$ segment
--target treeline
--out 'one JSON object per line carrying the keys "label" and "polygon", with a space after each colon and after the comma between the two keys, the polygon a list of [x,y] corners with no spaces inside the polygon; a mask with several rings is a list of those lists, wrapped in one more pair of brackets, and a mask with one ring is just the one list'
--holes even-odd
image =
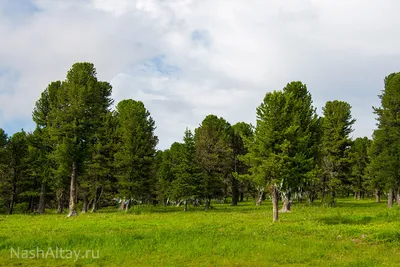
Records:
{"label": "treeline", "polygon": [[385,88],[380,96],[382,102],[381,107],[373,109],[379,121],[371,141],[366,137],[353,140],[351,136],[354,122],[349,104],[342,101],[328,101],[324,107],[322,117],[318,116],[306,85],[300,82],[292,82],[280,91],[269,92],[257,109],[257,121],[255,126],[242,122],[232,125],[223,118],[209,114],[193,132],[188,129],[184,132],[182,142],[174,142],[170,148],[163,151],[156,151],[158,140],[154,133],[155,123],[142,102],[133,100],[122,100],[112,112],[111,85],[97,79],[95,67],[90,63],[75,63],[68,72],[65,80],[50,83],[36,103],[33,113],[33,119],[37,126],[33,132],[18,132],[10,136],[0,129],[0,212],[12,214],[16,208],[20,212],[33,212],[44,213],[46,208],[54,208],[61,214],[68,205],[68,216],[77,215],[77,202],[82,208],[82,212],[95,211],[102,206],[115,204],[116,199],[119,203],[119,208],[127,210],[133,205],[140,204],[182,205],[185,211],[189,205],[203,205],[206,210],[210,208],[211,200],[230,201],[233,206],[245,198],[253,198],[258,206],[269,196],[273,201],[273,220],[278,220],[278,203],[283,200],[281,212],[289,211],[293,200],[312,202],[319,197],[324,205],[335,205],[335,197],[353,195],[357,199],[375,196],[378,202],[383,194],[387,196],[389,208],[396,199],[400,203],[400,73],[393,73],[385,78]]}

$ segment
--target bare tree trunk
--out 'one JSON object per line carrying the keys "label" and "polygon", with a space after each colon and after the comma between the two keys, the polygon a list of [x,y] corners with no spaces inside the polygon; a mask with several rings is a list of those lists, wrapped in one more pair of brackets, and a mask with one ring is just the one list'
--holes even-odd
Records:
{"label": "bare tree trunk", "polygon": [[273,213],[273,222],[278,221],[279,217],[278,212],[278,207],[279,203],[277,202],[279,201],[278,190],[276,187],[275,183],[272,188],[272,195]]}
{"label": "bare tree trunk", "polygon": [[72,164],[71,182],[70,187],[70,193],[69,208],[69,212],[67,216],[68,217],[75,216],[79,215],[78,214],[76,210],[76,206],[77,194],[76,190],[77,178],[77,165],[75,160]]}
{"label": "bare tree trunk", "polygon": [[121,201],[121,203],[119,209],[120,210],[124,210],[125,208],[126,201],[125,196]]}
{"label": "bare tree trunk", "polygon": [[361,191],[358,191],[357,194],[357,200],[361,200]]}
{"label": "bare tree trunk", "polygon": [[208,197],[205,202],[205,211],[208,211],[210,206],[210,200]]}
{"label": "bare tree trunk", "polygon": [[391,189],[393,188],[389,189],[388,200],[388,206],[389,208],[393,207],[393,189]]}
{"label": "bare tree trunk", "polygon": [[239,184],[238,180],[233,177],[232,178],[232,200],[231,205],[233,206],[237,206],[239,198],[239,193],[238,182]]}
{"label": "bare tree trunk", "polygon": [[103,192],[103,188],[102,186],[98,187],[97,185],[96,190],[95,196],[93,200],[92,208],[91,212],[96,212],[99,208],[100,199]]}
{"label": "bare tree trunk", "polygon": [[46,187],[46,183],[44,182],[41,183],[41,188],[39,202],[38,213],[40,214],[44,214],[45,210],[45,203]]}
{"label": "bare tree trunk", "polygon": [[58,204],[57,213],[59,213],[59,214],[63,212],[64,208],[64,189],[58,189],[56,193],[56,196]]}
{"label": "bare tree trunk", "polygon": [[187,198],[184,202],[184,212],[186,212],[188,208],[188,203]]}
{"label": "bare tree trunk", "polygon": [[400,193],[398,190],[396,193],[396,199],[397,205],[400,205]]}
{"label": "bare tree trunk", "polygon": [[380,201],[381,193],[379,189],[375,189],[376,202],[379,203]]}
{"label": "bare tree trunk", "polygon": [[89,202],[87,194],[84,194],[83,196],[83,200],[82,213],[86,213],[88,212]]}
{"label": "bare tree trunk", "polygon": [[244,193],[242,192],[240,192],[240,200],[238,201],[243,202],[244,200]]}
{"label": "bare tree trunk", "polygon": [[260,206],[263,200],[263,196],[264,192],[263,190],[258,190],[258,198],[256,204],[256,206]]}
{"label": "bare tree trunk", "polygon": [[290,196],[286,197],[285,197],[283,201],[283,205],[281,210],[278,211],[282,213],[290,212],[291,205]]}

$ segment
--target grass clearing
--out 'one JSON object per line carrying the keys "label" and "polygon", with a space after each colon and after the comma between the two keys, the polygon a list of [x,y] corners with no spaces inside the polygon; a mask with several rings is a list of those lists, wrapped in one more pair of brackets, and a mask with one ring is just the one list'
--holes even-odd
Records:
{"label": "grass clearing", "polygon": [[[255,207],[252,202],[240,203],[238,207],[232,207],[227,204],[213,204],[214,208],[206,212],[199,208],[190,207],[189,212],[182,212],[183,208],[169,207],[138,207],[127,213],[106,209],[94,214],[81,214],[77,217],[66,219],[64,215],[51,214],[43,215],[0,215],[0,266],[291,266],[400,266],[400,207],[388,209],[385,203],[375,203],[371,200],[339,199],[337,208],[322,207],[318,202],[312,205],[295,203],[290,213],[280,214],[280,222],[272,224],[272,208],[270,202],[264,202],[262,207]],[[80,258],[63,259],[50,257],[29,259],[11,257],[11,248],[23,250],[36,250],[36,248],[47,251],[49,247],[54,251],[58,248],[77,251],[95,250],[99,252],[99,258]]]}

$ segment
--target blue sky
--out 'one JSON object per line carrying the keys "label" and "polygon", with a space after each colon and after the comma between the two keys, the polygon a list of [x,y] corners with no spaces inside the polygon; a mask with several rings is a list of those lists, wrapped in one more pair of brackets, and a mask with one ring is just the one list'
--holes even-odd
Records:
{"label": "blue sky", "polygon": [[400,2],[396,0],[377,1],[373,0],[291,0],[287,1],[265,0],[246,1],[238,0],[173,0],[169,1],[155,0],[82,0],[60,1],[38,0],[0,0],[0,127],[10,134],[21,129],[34,130],[31,115],[34,104],[42,92],[51,81],[64,79],[67,72],[74,62],[85,61],[93,62],[97,69],[99,79],[111,82],[116,103],[123,99],[130,98],[143,101],[156,122],[161,149],[167,148],[172,142],[181,140],[186,126],[194,130],[208,113],[222,116],[233,124],[239,121],[255,123],[255,109],[261,102],[266,92],[282,89],[289,81],[298,80],[306,83],[319,113],[326,101],[335,99],[350,102],[353,116],[357,120],[353,136],[371,136],[375,123],[371,107],[379,105],[378,95],[383,87],[383,80],[386,75],[400,70],[400,38],[398,34]]}

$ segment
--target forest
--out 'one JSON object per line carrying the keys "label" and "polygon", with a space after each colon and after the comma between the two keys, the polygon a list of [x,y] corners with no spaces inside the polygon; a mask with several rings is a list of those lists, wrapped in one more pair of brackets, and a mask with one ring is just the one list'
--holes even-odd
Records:
{"label": "forest", "polygon": [[384,90],[376,93],[381,101],[381,107],[371,107],[371,116],[376,116],[377,124],[371,139],[367,137],[352,138],[354,119],[351,115],[351,104],[338,100],[328,101],[322,109],[322,117],[317,114],[310,94],[305,84],[299,81],[290,82],[282,89],[267,93],[256,110],[256,125],[240,122],[233,125],[218,115],[208,114],[194,131],[187,129],[182,134],[182,142],[175,142],[165,151],[157,150],[158,138],[155,134],[156,124],[149,112],[141,101],[129,99],[115,103],[111,97],[112,87],[110,83],[98,80],[96,70],[93,63],[74,63],[65,80],[51,82],[44,90],[35,105],[31,116],[37,127],[31,132],[20,131],[9,135],[0,128],[0,214],[42,214],[52,210],[70,217],[83,213],[94,212],[107,207],[128,211],[138,206],[175,206],[187,211],[194,207],[202,207],[205,211],[213,209],[213,203],[228,203],[236,207],[240,202],[252,200],[257,207],[266,201],[272,201],[272,221],[278,221],[280,213],[289,212],[294,203],[320,201],[325,207],[334,207],[340,197],[353,197],[357,200],[373,197],[377,203],[384,199],[389,207],[400,202],[400,73],[393,73],[384,78]]}

